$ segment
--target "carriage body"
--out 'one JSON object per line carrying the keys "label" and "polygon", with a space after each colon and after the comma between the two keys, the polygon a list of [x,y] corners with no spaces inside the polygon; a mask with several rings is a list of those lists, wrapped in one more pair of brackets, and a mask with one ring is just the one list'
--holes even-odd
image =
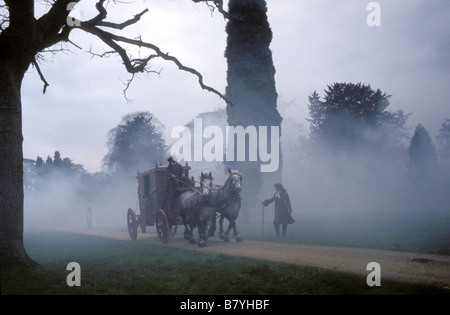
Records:
{"label": "carriage body", "polygon": [[[136,241],[138,226],[145,234],[147,226],[156,226],[159,238],[163,243],[167,243],[169,237],[176,234],[176,230],[178,225],[182,224],[181,218],[178,211],[178,199],[182,192],[191,189],[188,187],[183,187],[177,188],[175,192],[171,198],[166,200],[165,196],[166,192],[167,176],[167,166],[157,165],[153,169],[137,174],[138,190],[137,188],[138,198],[139,214],[136,214],[132,208],[128,209],[127,217],[128,229],[131,239]],[[188,177],[190,168],[187,164],[183,167]]]}

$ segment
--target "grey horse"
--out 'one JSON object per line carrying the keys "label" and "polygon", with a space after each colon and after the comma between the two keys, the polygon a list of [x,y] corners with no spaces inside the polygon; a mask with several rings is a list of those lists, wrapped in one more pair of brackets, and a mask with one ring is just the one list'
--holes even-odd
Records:
{"label": "grey horse", "polygon": [[211,172],[208,174],[202,172],[200,178],[200,190],[195,189],[182,193],[179,198],[179,212],[182,218],[183,223],[185,227],[184,238],[194,244],[195,242],[193,230],[198,227],[199,238],[197,242],[200,247],[204,247],[208,238],[208,226],[214,220],[216,215],[215,208],[208,206],[208,201],[212,188],[213,178]]}
{"label": "grey horse", "polygon": [[[233,230],[233,235],[238,242],[242,241],[237,228],[236,223],[241,206],[241,199],[240,194],[242,186],[242,181],[243,177],[240,171],[228,169],[228,173],[224,183],[221,187],[213,189],[209,197],[209,204],[215,208],[220,215],[219,223],[220,227],[219,237],[226,241],[230,241],[229,234],[232,228]],[[216,228],[215,220],[209,232],[210,237],[214,235]],[[223,223],[225,218],[230,222],[227,229],[224,234]]]}

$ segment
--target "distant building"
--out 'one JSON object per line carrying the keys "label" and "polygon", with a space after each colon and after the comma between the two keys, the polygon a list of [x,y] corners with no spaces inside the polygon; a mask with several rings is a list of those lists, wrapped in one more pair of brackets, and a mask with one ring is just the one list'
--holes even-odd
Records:
{"label": "distant building", "polygon": [[[203,172],[211,172],[214,177],[214,184],[221,185],[225,179],[225,166],[223,162],[219,161],[196,161],[192,160],[187,162],[191,167],[190,173],[197,181],[202,171]],[[227,124],[227,115],[225,109],[215,111],[202,113],[196,116],[196,118],[201,118],[203,130],[209,126],[214,126],[218,127],[222,129],[224,135]],[[185,125],[190,131],[192,136],[191,143],[191,152],[194,152],[194,120],[192,120]],[[226,145],[224,142],[224,146]],[[224,151],[225,153],[225,146]]]}

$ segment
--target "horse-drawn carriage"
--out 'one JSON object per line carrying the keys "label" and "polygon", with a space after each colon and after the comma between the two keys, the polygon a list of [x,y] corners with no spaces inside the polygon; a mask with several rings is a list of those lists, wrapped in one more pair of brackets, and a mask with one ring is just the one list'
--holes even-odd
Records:
{"label": "horse-drawn carriage", "polygon": [[[205,246],[206,239],[214,234],[216,226],[216,213],[220,214],[220,234],[222,239],[223,232],[222,223],[225,217],[230,223],[226,235],[223,239],[228,240],[228,233],[233,227],[236,240],[240,240],[235,224],[240,207],[240,183],[243,176],[238,172],[230,172],[223,186],[217,186],[213,189],[211,173],[200,175],[200,186],[185,186],[177,187],[171,197],[167,197],[166,193],[167,181],[167,166],[160,165],[148,171],[137,174],[138,186],[138,192],[139,214],[129,207],[127,214],[127,222],[128,230],[131,240],[136,240],[139,226],[144,234],[148,226],[155,226],[159,238],[162,243],[167,243],[170,237],[176,236],[178,225],[184,224],[185,228],[184,238],[193,242],[193,229],[198,228],[200,236],[199,241],[199,246]],[[187,163],[183,168],[185,173],[188,178],[190,168]],[[195,183],[192,177],[191,183]]]}
{"label": "horse-drawn carriage", "polygon": [[[158,236],[162,243],[167,243],[170,237],[176,234],[178,225],[182,224],[182,220],[178,208],[178,197],[184,192],[192,188],[186,187],[180,187],[176,188],[175,192],[171,198],[166,198],[167,166],[157,165],[153,169],[137,174],[138,188],[138,193],[139,215],[133,209],[129,208],[127,214],[127,220],[128,230],[131,240],[136,240],[139,226],[144,234],[148,226],[155,226]],[[189,174],[190,167],[187,165],[183,166],[186,174]]]}

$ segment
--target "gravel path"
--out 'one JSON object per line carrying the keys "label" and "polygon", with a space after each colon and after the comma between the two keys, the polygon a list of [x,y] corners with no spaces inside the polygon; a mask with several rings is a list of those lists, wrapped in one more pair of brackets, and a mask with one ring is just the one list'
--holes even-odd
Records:
{"label": "gravel path", "polygon": [[[139,232],[137,242],[149,243],[200,251],[205,251],[223,254],[256,258],[290,263],[352,273],[366,277],[372,270],[365,270],[370,262],[378,262],[381,268],[381,280],[388,279],[403,281],[413,283],[421,283],[435,285],[450,289],[450,256],[436,255],[402,252],[354,248],[333,247],[269,242],[245,240],[239,243],[233,241],[227,242],[214,238],[208,240],[208,247],[200,248],[196,245],[189,244],[180,234],[169,240],[168,244],[163,245],[155,233],[144,233]],[[105,237],[122,240],[130,240],[127,232],[90,229],[71,231],[69,232]]]}

